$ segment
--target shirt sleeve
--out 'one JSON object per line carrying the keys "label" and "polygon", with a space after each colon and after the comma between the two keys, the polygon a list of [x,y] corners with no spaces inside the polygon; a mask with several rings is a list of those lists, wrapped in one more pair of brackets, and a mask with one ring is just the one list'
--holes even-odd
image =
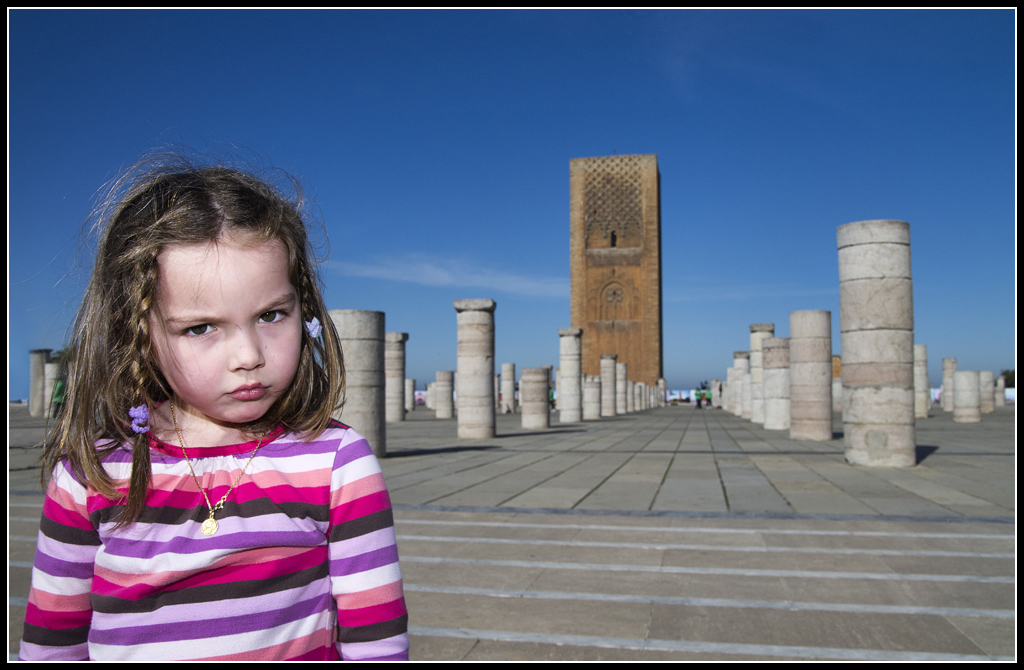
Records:
{"label": "shirt sleeve", "polygon": [[38,537],[19,659],[37,661],[88,660],[88,639],[92,615],[90,600],[95,558],[100,545],[99,535],[90,519],[86,505],[87,490],[66,468],[63,463],[56,468],[47,490]]}
{"label": "shirt sleeve", "polygon": [[348,660],[408,660],[408,616],[405,603],[390,500],[379,464],[365,439],[349,429],[345,433],[335,457],[331,485],[330,527],[328,533],[330,572],[333,596],[337,604],[337,651],[341,658]]}

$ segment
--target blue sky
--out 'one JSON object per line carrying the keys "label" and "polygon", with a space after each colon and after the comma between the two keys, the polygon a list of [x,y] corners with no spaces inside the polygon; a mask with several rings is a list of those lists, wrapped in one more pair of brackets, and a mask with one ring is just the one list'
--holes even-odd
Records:
{"label": "blue sky", "polygon": [[569,327],[569,160],[574,157],[658,153],[662,203],[664,372],[671,388],[690,388],[700,381],[724,376],[735,350],[748,349],[750,323],[774,322],[777,336],[787,336],[790,311],[831,309],[834,353],[840,354],[836,227],[854,220],[905,219],[911,226],[916,341],[928,345],[931,383],[940,385],[942,357],[957,356],[960,369],[1015,369],[1016,299],[1015,11],[14,11],[8,13],[9,398],[27,397],[29,349],[61,347],[89,274],[82,225],[102,185],[149,150],[176,144],[206,155],[229,155],[286,170],[300,179],[330,240],[323,271],[329,308],[383,310],[388,331],[408,331],[407,372],[422,388],[437,370],[455,367],[456,321],[452,299],[486,297],[496,299],[496,364],[515,362],[518,369],[558,363],[558,329]]}

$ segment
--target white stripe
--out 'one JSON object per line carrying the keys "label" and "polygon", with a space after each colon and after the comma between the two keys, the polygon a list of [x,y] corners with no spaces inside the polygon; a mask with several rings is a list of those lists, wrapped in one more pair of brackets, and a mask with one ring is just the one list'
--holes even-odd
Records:
{"label": "white stripe", "polygon": [[33,589],[47,593],[62,596],[73,596],[91,593],[92,577],[81,579],[66,577],[59,577],[48,574],[37,568],[33,568],[31,582]]}
{"label": "white stripe", "polygon": [[653,650],[698,653],[713,653],[775,657],[818,658],[833,660],[913,661],[943,661],[954,662],[1008,660],[1013,658],[994,658],[983,655],[969,655],[879,650],[747,644],[601,637],[589,636],[523,633],[518,632],[409,626],[410,634],[423,636],[535,643],[634,650]]}
{"label": "white stripe", "polygon": [[548,540],[528,539],[397,535],[399,540],[418,541],[480,543],[577,547],[591,547],[622,548],[642,550],[661,550],[720,551],[771,553],[857,554],[903,556],[991,558],[1015,558],[1015,553],[984,553],[919,550],[861,549],[799,547],[743,546],[664,544]]}
{"label": "white stripe", "polygon": [[994,534],[914,533],[871,531],[748,528],[722,528],[702,527],[597,525],[577,524],[537,524],[527,523],[406,519],[396,515],[396,525],[411,524],[453,526],[509,527],[518,528],[627,531],[644,532],[743,534],[819,535],[824,536],[924,538],[962,539],[990,539],[1015,540],[1014,534]]}
{"label": "white stripe", "polygon": [[794,611],[817,611],[922,615],[955,616],[1014,619],[1016,610],[929,607],[781,601],[670,597],[595,593],[484,589],[465,587],[425,585],[404,583],[405,591],[462,595],[474,595],[503,598],[519,598],[549,600],[566,600],[654,604],[694,607],[709,607],[747,609],[768,609]]}
{"label": "white stripe", "polygon": [[426,557],[401,554],[401,562],[438,563],[511,567],[624,572],[647,572],[673,574],[712,574],[759,577],[781,577],[835,579],[857,579],[891,581],[979,582],[1015,584],[1015,577],[963,575],[835,572],[817,571],[733,569],[725,568],[698,568],[675,566],[660,566],[625,564],[578,563],[543,561],[525,561],[470,559],[442,557]]}
{"label": "white stripe", "polygon": [[398,564],[389,564],[373,569],[348,575],[331,577],[332,591],[336,596],[345,594],[356,593],[391,584],[401,580],[401,571]]}

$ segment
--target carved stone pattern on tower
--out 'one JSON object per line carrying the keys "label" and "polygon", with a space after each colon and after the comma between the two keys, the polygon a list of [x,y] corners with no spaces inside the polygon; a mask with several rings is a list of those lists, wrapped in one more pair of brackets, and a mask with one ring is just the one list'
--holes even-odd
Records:
{"label": "carved stone pattern on tower", "polygon": [[[593,240],[599,236],[603,242],[609,239],[612,232],[617,232],[617,238],[628,242],[630,237],[642,234],[641,170],[638,155],[604,157],[600,162],[602,170],[587,172],[584,186],[585,216],[588,240]],[[637,240],[628,246],[637,246]]]}

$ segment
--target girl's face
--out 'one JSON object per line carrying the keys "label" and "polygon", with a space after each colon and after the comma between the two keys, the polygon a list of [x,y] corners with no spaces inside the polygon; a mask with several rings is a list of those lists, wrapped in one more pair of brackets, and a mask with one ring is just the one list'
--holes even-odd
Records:
{"label": "girl's face", "polygon": [[163,250],[158,257],[159,277],[156,308],[149,320],[159,367],[174,393],[177,416],[190,415],[190,426],[203,430],[194,419],[225,427],[258,420],[290,386],[298,368],[303,327],[297,293],[289,280],[288,255],[284,242],[277,240],[254,244],[236,235],[224,237],[214,244],[174,245]]}

